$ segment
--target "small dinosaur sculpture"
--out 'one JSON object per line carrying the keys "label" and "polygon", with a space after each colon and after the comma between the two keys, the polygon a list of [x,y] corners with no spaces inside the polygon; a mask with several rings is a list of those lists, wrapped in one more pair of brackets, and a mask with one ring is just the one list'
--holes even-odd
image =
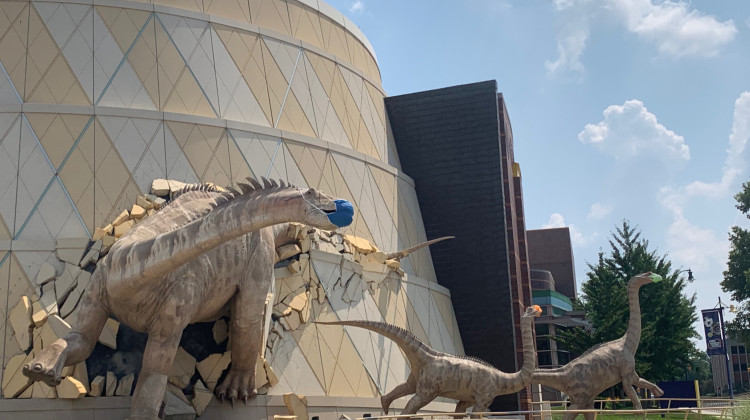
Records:
{"label": "small dinosaur sculpture", "polygon": [[238,183],[242,191],[223,192],[201,184],[186,187],[164,208],[133,228],[113,245],[108,255],[99,261],[80,305],[77,324],[67,336],[54,342],[23,368],[23,373],[34,381],[42,381],[51,386],[59,385],[63,367],[80,363],[90,355],[107,319],[112,316],[135,330],[149,334],[141,369],[132,400],[130,419],[156,419],[163,399],[168,375],[184,328],[190,323],[217,319],[229,310],[231,314],[230,327],[232,366],[224,381],[216,389],[217,394],[246,400],[255,396],[255,365],[262,340],[262,316],[266,291],[272,276],[275,248],[258,244],[272,241],[273,230],[264,228],[280,223],[293,221],[328,230],[350,225],[354,210],[349,202],[330,197],[313,189],[304,190],[274,181],[248,179],[247,183]]}
{"label": "small dinosaur sculpture", "polygon": [[384,413],[388,414],[390,405],[394,400],[410,394],[415,394],[407,404],[401,414],[406,415],[413,414],[439,396],[458,400],[455,412],[464,414],[468,408],[473,406],[473,413],[485,412],[496,396],[516,392],[529,384],[536,365],[535,343],[532,328],[533,319],[542,313],[541,308],[535,305],[527,308],[521,319],[521,326],[523,338],[524,360],[520,371],[513,373],[507,373],[500,371],[484,361],[470,357],[452,355],[434,350],[422,342],[409,332],[401,328],[385,323],[370,321],[353,321],[315,322],[321,324],[352,326],[368,329],[384,336],[394,341],[404,353],[410,365],[411,372],[405,383],[399,385],[387,394],[381,397],[381,403]]}
{"label": "small dinosaur sculpture", "polygon": [[[618,383],[622,383],[625,392],[633,404],[634,408],[640,410],[642,406],[633,386],[648,389],[658,397],[664,392],[656,385],[639,377],[635,370],[635,354],[641,337],[641,315],[638,292],[641,286],[662,280],[661,276],[649,272],[634,276],[627,284],[630,313],[627,331],[621,338],[594,346],[569,363],[559,368],[551,369],[539,369],[534,372],[532,382],[548,386],[563,391],[569,396],[570,404],[569,410],[594,408],[594,400],[597,395]],[[573,420],[579,413],[567,412],[564,416],[564,420]],[[584,417],[588,420],[594,419],[594,413],[584,413]]]}

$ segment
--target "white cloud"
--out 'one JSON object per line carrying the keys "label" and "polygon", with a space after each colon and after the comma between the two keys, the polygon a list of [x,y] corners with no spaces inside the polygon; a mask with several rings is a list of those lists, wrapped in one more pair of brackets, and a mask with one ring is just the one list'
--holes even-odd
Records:
{"label": "white cloud", "polygon": [[649,0],[608,0],[607,6],[623,19],[626,29],[656,44],[659,51],[666,55],[677,57],[689,56],[708,57],[717,55],[721,48],[733,40],[738,32],[732,20],[721,22],[713,16],[707,15],[697,10],[689,10],[689,3],[683,2],[666,1],[654,4]]}
{"label": "white cloud", "polygon": [[542,229],[555,228],[568,227],[571,235],[571,243],[575,246],[585,246],[592,242],[598,235],[595,233],[587,237],[573,225],[566,224],[563,216],[559,213],[552,213],[547,223],[542,226]]}
{"label": "white cloud", "polygon": [[349,7],[349,11],[354,14],[363,13],[365,8],[365,5],[363,0],[357,0]]}
{"label": "white cloud", "polygon": [[750,137],[750,90],[741,94],[735,102],[732,131],[729,137],[729,146],[720,182],[711,183],[696,181],[680,188],[666,187],[661,189],[659,199],[661,206],[672,213],[673,221],[667,230],[667,239],[673,257],[680,263],[698,269],[702,269],[713,263],[724,265],[728,256],[729,245],[725,238],[726,232],[717,233],[709,229],[702,228],[689,221],[683,212],[691,198],[725,198],[732,194],[746,168],[744,157]]}
{"label": "white cloud", "polygon": [[593,145],[601,151],[618,159],[632,158],[641,155],[646,155],[664,160],[690,160],[689,148],[685,143],[683,137],[668,129],[657,121],[656,116],[648,111],[642,102],[638,100],[630,100],[621,105],[611,105],[603,112],[604,120],[596,124],[587,124],[577,137],[584,143]]}
{"label": "white cloud", "polygon": [[605,217],[610,214],[613,209],[612,206],[608,206],[597,202],[592,205],[588,214],[587,218],[595,220],[599,220]]}
{"label": "white cloud", "polygon": [[689,196],[697,196],[716,197],[725,196],[729,191],[735,181],[744,171],[746,166],[744,157],[750,137],[750,90],[742,93],[735,103],[732,132],[729,137],[729,146],[725,163],[722,172],[721,180],[719,182],[709,183],[698,181],[693,182],[685,187],[685,193]]}
{"label": "white cloud", "polygon": [[[732,19],[721,22],[715,17],[690,8],[690,3],[667,0],[654,3],[650,0],[608,0],[596,2],[588,0],[553,0],[553,5],[558,12],[563,14],[562,25],[557,37],[557,59],[553,61],[546,60],[544,64],[549,76],[556,76],[565,72],[581,74],[585,69],[581,61],[590,32],[591,21],[599,20],[600,14],[623,22],[624,29],[656,45],[660,54],[672,57],[711,57],[717,55],[723,47],[734,40],[738,32]],[[746,22],[750,27],[750,18]]]}
{"label": "white cloud", "polygon": [[724,265],[729,251],[729,245],[726,239],[718,235],[713,230],[702,228],[688,220],[684,213],[684,199],[679,191],[675,191],[669,188],[663,188],[659,198],[660,205],[672,213],[673,221],[668,228],[666,235],[671,258],[680,265],[688,266],[695,270],[705,270],[714,264]]}
{"label": "white cloud", "polygon": [[589,33],[588,29],[583,25],[570,29],[563,35],[559,37],[557,44],[558,58],[554,61],[545,61],[544,65],[547,71],[548,76],[556,76],[562,73],[583,73],[584,67],[580,60],[584,50]]}

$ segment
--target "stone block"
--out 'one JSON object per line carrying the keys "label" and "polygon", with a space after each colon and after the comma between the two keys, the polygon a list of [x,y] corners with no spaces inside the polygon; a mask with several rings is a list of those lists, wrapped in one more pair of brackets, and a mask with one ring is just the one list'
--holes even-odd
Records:
{"label": "stone block", "polygon": [[194,420],[197,414],[191,403],[185,397],[181,390],[169,385],[164,398],[164,420]]}
{"label": "stone block", "polygon": [[73,369],[72,377],[77,380],[83,385],[87,393],[88,391],[89,381],[88,370],[87,372],[86,362],[84,361],[74,366]]}
{"label": "stone block", "polygon": [[195,372],[196,366],[196,359],[188,353],[181,347],[179,347],[174,360],[169,376],[169,382],[181,388],[186,388],[190,383],[190,381]]}
{"label": "stone block", "polygon": [[55,282],[50,282],[42,286],[41,291],[41,295],[39,300],[43,309],[45,310],[48,315],[54,314],[58,313],[57,299],[55,291]]}
{"label": "stone block", "polygon": [[256,360],[255,373],[255,384],[256,388],[260,388],[268,384],[268,381],[264,367],[265,359],[259,355]]}
{"label": "stone block", "polygon": [[228,336],[228,325],[224,319],[218,319],[214,324],[212,330],[214,340],[218,344],[222,343]]}
{"label": "stone block", "polygon": [[109,317],[102,331],[98,340],[100,343],[112,349],[117,349],[117,344],[116,339],[119,328],[119,322]]}
{"label": "stone block", "polygon": [[352,235],[344,235],[343,240],[353,247],[359,252],[363,254],[367,254],[378,251],[377,247],[371,243],[366,239]]}
{"label": "stone block", "polygon": [[101,395],[105,385],[105,376],[97,376],[91,383],[91,388],[88,394],[93,397],[97,397]]}
{"label": "stone block", "polygon": [[76,289],[77,290],[81,292],[85,291],[88,287],[90,283],[92,274],[87,271],[82,271],[78,274],[77,281],[78,285]]}
{"label": "stone block", "polygon": [[99,255],[103,255],[107,253],[111,247],[116,241],[116,237],[112,236],[109,235],[102,238],[102,249]]}
{"label": "stone block", "polygon": [[132,390],[134,379],[134,375],[135,374],[131,373],[119,379],[115,392],[115,395],[120,396],[130,396]]}
{"label": "stone block", "polygon": [[114,231],[114,236],[115,238],[119,238],[126,233],[134,226],[135,222],[132,220],[127,220],[118,225],[115,226]]}
{"label": "stone block", "polygon": [[35,281],[38,286],[42,286],[48,282],[56,279],[57,275],[57,268],[49,263],[45,262],[40,268],[38,273],[35,279]]}
{"label": "stone block", "polygon": [[303,290],[299,293],[293,296],[289,301],[288,306],[295,311],[302,312],[307,305],[309,300],[309,292]]}
{"label": "stone block", "polygon": [[105,236],[109,234],[111,232],[101,228],[95,228],[94,234],[92,236],[92,240],[96,241],[101,239]]}
{"label": "stone block", "polygon": [[269,364],[267,360],[263,359],[264,363],[264,369],[269,382],[269,386],[273,387],[279,383],[279,379],[273,371],[270,364]]}
{"label": "stone block", "polygon": [[155,210],[161,209],[166,203],[166,200],[162,198],[158,197],[156,197],[152,202]]}
{"label": "stone block", "polygon": [[41,327],[48,318],[48,315],[38,300],[32,303],[32,321],[35,327]]}
{"label": "stone block", "polygon": [[10,324],[13,329],[17,343],[24,352],[30,347],[31,341],[31,331],[34,326],[34,322],[32,319],[32,305],[30,299],[26,296],[22,296],[18,303],[14,306],[9,315]]}
{"label": "stone block", "polygon": [[148,200],[147,197],[143,196],[138,196],[136,199],[136,205],[140,206],[142,208],[146,211],[153,209],[153,203]]}
{"label": "stone block", "polygon": [[311,243],[312,243],[311,239],[309,237],[305,237],[299,242],[300,248],[302,253],[308,253],[311,247]]}
{"label": "stone block", "polygon": [[396,270],[401,267],[400,262],[396,260],[386,260],[385,262],[386,266],[395,271]]}
{"label": "stone block", "polygon": [[130,216],[128,210],[123,210],[112,222],[113,227],[115,227],[115,228],[119,225],[129,220]]}
{"label": "stone block", "polygon": [[158,196],[167,196],[170,191],[170,186],[168,181],[164,179],[157,179],[152,181],[151,194]]}
{"label": "stone block", "polygon": [[84,268],[91,264],[96,264],[99,259],[100,255],[101,245],[102,243],[100,239],[99,241],[95,242],[99,244],[98,249],[96,249],[93,247],[87,252],[81,260],[79,267]]}
{"label": "stone block", "polygon": [[193,388],[193,395],[192,404],[198,416],[202,415],[205,409],[213,398],[213,393],[207,389],[203,382],[199,379],[196,383]]}
{"label": "stone block", "polygon": [[296,416],[300,420],[309,420],[309,415],[307,407],[308,405],[306,397],[302,396],[292,393],[285,393],[283,396],[285,405],[286,405],[289,416],[290,415]]}
{"label": "stone block", "polygon": [[84,255],[86,251],[86,247],[81,248],[58,248],[55,250],[58,259],[77,266],[80,262]]}
{"label": "stone block", "polygon": [[288,271],[293,274],[296,274],[301,272],[301,266],[299,262],[300,261],[292,261],[287,267]]}
{"label": "stone block", "polygon": [[[49,326],[57,338],[62,338],[66,336],[72,329],[70,325],[59,316],[57,314],[53,314],[47,318],[45,325]],[[48,345],[45,341],[45,346]]]}
{"label": "stone block", "polygon": [[300,246],[296,244],[286,244],[276,249],[278,261],[282,261],[292,257],[301,253],[302,252]]}
{"label": "stone block", "polygon": [[130,218],[132,219],[139,220],[143,218],[146,214],[146,209],[137,204],[134,204],[131,209],[130,214]]}
{"label": "stone block", "polygon": [[60,315],[70,324],[75,324],[75,316],[77,313],[77,309],[84,289],[80,286],[74,290],[66,300],[63,306],[59,310]]}
{"label": "stone block", "polygon": [[64,303],[70,294],[78,285],[77,281],[78,276],[81,271],[77,265],[66,264],[65,272],[55,281],[56,299],[58,308],[63,306]]}
{"label": "stone block", "polygon": [[81,398],[86,395],[87,392],[85,386],[78,380],[72,377],[65,377],[60,384],[56,388],[58,397],[65,399],[76,399]]}
{"label": "stone block", "polygon": [[222,354],[213,354],[197,364],[197,368],[207,387],[212,391],[213,391],[222,373],[228,366],[231,361],[231,352],[228,351]]}
{"label": "stone block", "polygon": [[[2,393],[4,398],[11,398],[25,388],[28,383],[28,379],[22,373],[22,366],[30,362],[34,357],[33,353],[27,354],[20,354],[12,357],[6,364],[2,381]],[[26,390],[19,395],[18,398],[31,398],[32,392],[32,388],[30,385]]]}
{"label": "stone block", "polygon": [[32,394],[31,398],[38,399],[53,399],[57,398],[56,388],[50,387],[42,382],[38,381],[32,385]]}
{"label": "stone block", "polygon": [[376,263],[383,264],[385,263],[386,259],[386,254],[382,252],[378,251],[376,251],[369,254],[367,254],[368,259]]}
{"label": "stone block", "polygon": [[107,372],[106,381],[106,385],[105,389],[106,393],[106,396],[114,396],[117,388],[117,380],[115,374],[112,372]]}

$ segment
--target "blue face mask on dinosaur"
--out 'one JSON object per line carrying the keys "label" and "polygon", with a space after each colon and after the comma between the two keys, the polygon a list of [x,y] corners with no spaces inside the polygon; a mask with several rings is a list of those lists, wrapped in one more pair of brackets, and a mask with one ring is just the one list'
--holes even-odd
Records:
{"label": "blue face mask on dinosaur", "polygon": [[335,225],[339,227],[344,227],[349,225],[352,223],[354,210],[352,204],[346,200],[335,200],[334,202],[336,205],[336,211],[328,215],[329,220]]}

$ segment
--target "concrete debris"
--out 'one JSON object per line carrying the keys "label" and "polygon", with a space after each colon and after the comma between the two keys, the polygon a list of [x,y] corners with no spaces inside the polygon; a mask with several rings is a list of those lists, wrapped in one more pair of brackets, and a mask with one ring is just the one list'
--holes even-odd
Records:
{"label": "concrete debris", "polygon": [[286,244],[276,249],[277,255],[277,260],[282,261],[292,257],[301,253],[302,251],[298,244]]}
{"label": "concrete debris", "polygon": [[58,268],[47,262],[45,262],[40,268],[38,273],[35,279],[36,284],[40,287],[50,281],[54,280],[57,276],[57,269]]}
{"label": "concrete debris", "polygon": [[47,385],[40,381],[36,381],[32,386],[32,393],[31,398],[38,399],[52,399],[57,398],[57,393],[55,388]]}
{"label": "concrete debris", "polygon": [[132,219],[139,220],[146,216],[146,209],[141,206],[137,204],[133,204],[133,205],[130,212],[130,218]]}
{"label": "concrete debris", "polygon": [[112,225],[115,227],[122,224],[123,223],[130,219],[130,216],[128,210],[124,210],[112,221]]}
{"label": "concrete debris", "polygon": [[32,318],[32,305],[30,299],[26,296],[22,296],[18,303],[16,305],[10,312],[9,318],[11,326],[14,332],[16,340],[22,351],[26,351],[31,346],[31,332],[35,324]]}
{"label": "concrete debris", "polygon": [[119,328],[119,322],[109,317],[102,331],[98,340],[100,343],[112,349],[117,349],[117,341],[116,339]]}
{"label": "concrete debris", "polygon": [[107,372],[106,381],[105,392],[106,390],[106,396],[114,396],[117,388],[117,380],[115,374],[112,372]]}
{"label": "concrete debris", "polygon": [[196,383],[193,388],[193,397],[191,402],[198,416],[202,415],[205,409],[213,398],[213,393],[207,389],[203,382],[199,379]]}
{"label": "concrete debris", "polygon": [[169,383],[173,384],[182,389],[188,387],[191,379],[195,372],[196,366],[196,359],[181,347],[179,347],[174,359],[172,367],[169,376]]}
{"label": "concrete debris", "polygon": [[[11,398],[25,388],[28,383],[28,379],[22,373],[22,366],[30,362],[34,357],[33,353],[27,354],[20,354],[12,357],[6,364],[2,381],[2,393],[4,398]],[[26,390],[21,393],[17,398],[31,398],[32,394],[32,388],[30,385]]]}
{"label": "concrete debris", "polygon": [[105,376],[97,376],[91,383],[91,388],[88,394],[92,397],[96,397],[101,396],[104,389],[105,383]]}
{"label": "concrete debris", "polygon": [[119,238],[126,233],[135,225],[135,221],[133,220],[127,220],[118,225],[115,226],[114,231],[114,237]]}
{"label": "concrete debris", "polygon": [[123,377],[119,380],[115,391],[115,395],[120,396],[127,396],[131,395],[134,379],[134,373],[130,373]]}
{"label": "concrete debris", "polygon": [[76,399],[81,398],[87,394],[86,388],[84,386],[80,381],[72,377],[65,377],[60,384],[56,388],[58,397],[66,399]]}
{"label": "concrete debris", "polygon": [[197,413],[195,409],[180,389],[175,387],[174,385],[168,384],[164,399],[164,420],[190,420],[195,419]]}
{"label": "concrete debris", "polygon": [[212,391],[213,391],[222,373],[228,366],[231,360],[231,352],[227,352],[222,354],[213,354],[197,364],[197,368],[201,377],[204,381],[207,387]]}
{"label": "concrete debris", "polygon": [[285,393],[283,396],[285,405],[286,405],[289,416],[290,415],[296,416],[297,419],[302,420],[309,420],[309,415],[307,407],[308,403],[306,397],[302,396],[292,393]]}

